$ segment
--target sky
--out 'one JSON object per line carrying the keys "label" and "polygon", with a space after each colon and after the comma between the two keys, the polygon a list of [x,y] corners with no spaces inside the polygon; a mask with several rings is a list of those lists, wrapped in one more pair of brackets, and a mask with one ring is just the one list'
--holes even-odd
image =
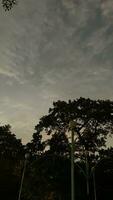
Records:
{"label": "sky", "polygon": [[23,143],[30,141],[36,124],[42,116],[48,113],[48,109],[52,106],[53,101],[74,99],[81,97],[88,97],[92,99],[109,99],[113,100],[113,0],[46,0],[18,0],[18,5],[13,8],[10,12],[5,12],[1,6],[0,9],[0,95],[0,118],[1,124],[10,124],[14,133],[17,135],[17,138],[22,138]]}

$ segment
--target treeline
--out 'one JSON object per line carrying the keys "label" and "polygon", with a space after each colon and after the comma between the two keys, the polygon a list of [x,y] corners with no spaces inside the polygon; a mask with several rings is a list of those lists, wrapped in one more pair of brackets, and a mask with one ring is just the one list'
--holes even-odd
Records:
{"label": "treeline", "polygon": [[[0,127],[0,191],[1,199],[5,199],[18,200],[18,198],[21,181],[25,160],[25,153],[29,154],[27,161],[21,196],[21,200],[71,200],[71,149],[71,132],[74,131],[74,167],[75,175],[74,173],[75,187],[75,199],[80,200],[84,199],[91,200],[98,200],[103,199],[107,200],[113,198],[113,148],[108,148],[106,144],[108,137],[112,136],[113,130],[113,102],[109,100],[95,100],[80,98],[75,100],[66,102],[64,101],[58,101],[53,103],[53,107],[49,109],[48,115],[42,117],[39,122],[35,127],[35,131],[30,142],[25,145],[21,144],[21,140],[17,139],[15,135],[11,133],[11,127],[8,125]],[[70,125],[74,121],[74,126]]]}

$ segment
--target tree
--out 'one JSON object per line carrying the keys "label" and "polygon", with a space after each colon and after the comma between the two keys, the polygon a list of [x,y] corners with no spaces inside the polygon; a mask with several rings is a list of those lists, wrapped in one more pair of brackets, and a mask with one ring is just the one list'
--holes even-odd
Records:
{"label": "tree", "polygon": [[9,11],[10,10],[14,7],[13,6],[17,4],[17,0],[2,0],[2,5],[5,11]]}
{"label": "tree", "polygon": [[70,182],[70,163],[69,159],[66,159],[62,157],[55,155],[54,156],[51,154],[47,152],[46,151],[43,155],[39,155],[37,159],[32,162],[29,163],[27,171],[25,177],[24,186],[22,195],[22,199],[25,200],[23,199],[29,200],[27,199],[37,200],[35,199],[44,200],[56,200],[60,199],[65,200],[70,200],[70,186],[69,188]]}
{"label": "tree", "polygon": [[40,133],[42,129],[35,127],[36,132],[34,133],[33,134],[33,140],[32,138],[31,142],[27,143],[26,146],[26,150],[33,156],[42,154],[44,149],[45,144],[44,143],[42,140],[42,135]]}
{"label": "tree", "polygon": [[20,186],[21,172],[23,164],[22,160],[24,155],[24,149],[20,139],[17,139],[15,135],[11,133],[11,129],[10,125],[6,125],[4,126],[0,126],[0,192],[1,198],[5,200],[9,198],[10,199],[15,200],[13,199],[17,199],[18,195],[19,188]]}
{"label": "tree", "polygon": [[[74,121],[77,125],[74,127],[75,137],[74,135],[75,151],[75,158],[79,159],[81,163],[82,159],[86,165],[84,173],[86,178],[87,184],[87,194],[89,197],[89,184],[92,180],[90,176],[92,167],[94,167],[100,158],[102,154],[100,154],[102,148],[106,148],[107,135],[112,134],[113,116],[113,102],[108,100],[95,100],[80,98],[72,101],[70,99],[68,102],[62,101],[58,101],[53,103],[53,108],[49,108],[49,114],[41,118],[39,122],[35,128],[36,130],[35,137],[40,135],[42,137],[47,138],[45,142],[45,152],[46,150],[46,144],[48,147],[47,151],[52,153],[53,155],[57,155],[69,158],[70,146],[70,138],[69,140],[70,135],[69,131],[70,131],[69,125],[70,121]],[[38,152],[39,145],[35,146],[35,153]],[[33,140],[31,141],[32,145],[33,145]],[[49,135],[49,139],[46,137]],[[34,143],[36,145],[36,139]]]}
{"label": "tree", "polygon": [[95,175],[96,189],[97,199],[105,199],[103,200],[112,199],[113,197],[113,188],[112,190],[113,186],[113,153],[112,156],[110,155],[106,157],[105,157],[99,162],[98,163],[96,166],[95,171]]}
{"label": "tree", "polygon": [[3,159],[18,159],[24,155],[24,149],[20,139],[17,139],[15,135],[16,134],[12,134],[10,129],[11,129],[10,125],[6,125],[4,126],[0,126],[0,158]]}
{"label": "tree", "polygon": [[[94,100],[82,98],[81,98],[71,101],[70,99],[68,102],[62,101],[58,101],[53,103],[53,108],[49,108],[49,114],[45,116],[42,117],[39,122],[35,128],[36,130],[35,137],[40,135],[42,136],[46,133],[48,134],[46,135],[51,135],[51,138],[45,143],[50,145],[50,149],[53,149],[52,145],[55,137],[58,141],[58,135],[60,138],[62,134],[62,140],[60,139],[62,145],[67,144],[68,144],[69,140],[65,139],[70,137],[69,130],[69,122],[73,120],[74,121],[76,122],[76,127],[74,128],[75,134],[75,155],[81,156],[85,159],[85,154],[83,153],[89,152],[89,157],[92,158],[95,153],[95,152],[99,152],[99,151],[102,147],[106,147],[106,142],[108,134],[112,134],[113,114],[113,102],[108,100]],[[37,147],[35,145],[35,151],[37,151]],[[58,142],[54,145],[54,146],[58,144]],[[64,136],[65,134],[65,138],[64,140]],[[55,150],[56,152],[56,148],[54,148]],[[33,139],[32,142],[33,144]]]}

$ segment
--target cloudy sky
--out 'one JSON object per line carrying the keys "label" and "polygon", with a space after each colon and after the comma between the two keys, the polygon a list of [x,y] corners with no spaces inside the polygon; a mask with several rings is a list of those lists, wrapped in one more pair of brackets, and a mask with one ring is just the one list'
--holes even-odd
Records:
{"label": "cloudy sky", "polygon": [[65,100],[83,97],[89,97],[93,99],[99,98],[102,99],[109,99],[113,100],[113,0],[42,0],[19,0],[18,6],[14,7],[11,12],[4,12],[1,6],[0,11],[0,95],[0,120],[2,124],[11,124],[13,130],[16,134],[18,138],[22,138],[23,143],[30,140],[35,127],[40,117],[46,114],[53,101],[60,99],[61,100]]}

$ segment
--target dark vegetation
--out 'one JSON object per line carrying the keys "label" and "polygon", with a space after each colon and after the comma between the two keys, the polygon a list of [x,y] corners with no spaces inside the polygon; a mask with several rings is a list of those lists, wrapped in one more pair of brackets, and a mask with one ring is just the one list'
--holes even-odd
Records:
{"label": "dark vegetation", "polygon": [[[25,154],[29,152],[30,156],[27,162],[24,180],[22,189],[21,200],[71,200],[71,181],[70,174],[71,168],[70,155],[71,147],[70,136],[69,121],[76,121],[76,127],[74,128],[75,136],[75,151],[74,155],[75,159],[75,172],[74,176],[75,182],[75,199],[80,200],[102,200],[100,199],[109,200],[113,199],[113,148],[107,148],[106,143],[108,136],[112,136],[113,130],[113,102],[108,100],[105,101],[101,100],[95,100],[97,101],[81,98],[76,100],[67,102],[62,101],[54,102],[53,107],[49,109],[49,114],[41,118],[39,123],[35,126],[35,133],[33,134],[31,142],[25,145],[21,144],[21,140],[17,139],[15,135],[11,133],[11,127],[8,125],[4,126],[0,126],[0,198],[4,200],[10,199],[13,200],[18,200],[20,186],[25,160]],[[7,11],[11,10],[13,6],[17,4],[17,0],[1,0],[4,10]],[[89,190],[89,193],[86,191]]]}
{"label": "dark vegetation", "polygon": [[12,9],[14,5],[18,4],[17,3],[17,0],[0,0],[2,1],[2,5],[5,11],[8,11]]}
{"label": "dark vegetation", "polygon": [[[95,187],[96,189],[96,196],[97,200],[103,199],[107,200],[113,199],[113,148],[107,148],[106,143],[108,136],[112,136],[113,130],[113,102],[108,100],[94,100],[81,98],[76,100],[66,102],[64,101],[58,101],[53,103],[53,107],[49,109],[48,115],[42,117],[36,126],[31,141],[25,145],[22,145],[21,140],[17,139],[15,135],[11,133],[11,127],[8,125],[0,127],[0,191],[1,199],[6,200],[6,199],[17,200],[18,196],[24,163],[25,160],[24,155],[29,152],[30,156],[27,162],[25,174],[22,191],[21,200],[71,200],[71,179],[70,175],[71,167],[70,156],[71,144],[70,140],[71,132],[69,126],[69,121],[76,121],[76,126],[74,127],[75,137],[75,154],[74,152],[75,160],[75,199],[80,200],[86,199],[94,200]],[[89,194],[86,192],[89,188]]]}

